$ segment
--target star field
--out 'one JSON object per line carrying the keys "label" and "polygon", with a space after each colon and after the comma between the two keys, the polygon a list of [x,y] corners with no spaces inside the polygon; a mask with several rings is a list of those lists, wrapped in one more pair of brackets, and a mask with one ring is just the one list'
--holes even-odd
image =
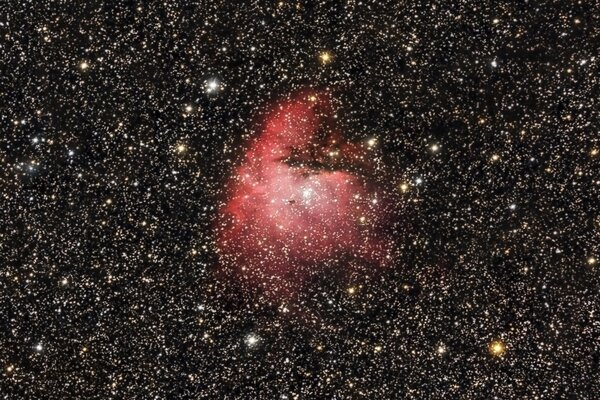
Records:
{"label": "star field", "polygon": [[[13,1],[0,5],[0,261],[0,397],[4,399],[513,399],[595,399],[600,391],[600,6],[594,1],[533,2],[477,1],[325,1],[69,2],[44,0],[35,2]],[[317,103],[330,98],[325,122],[311,123],[310,110],[287,116],[284,124],[269,128],[278,107],[286,102]],[[236,230],[222,217],[233,210],[241,222]]]}

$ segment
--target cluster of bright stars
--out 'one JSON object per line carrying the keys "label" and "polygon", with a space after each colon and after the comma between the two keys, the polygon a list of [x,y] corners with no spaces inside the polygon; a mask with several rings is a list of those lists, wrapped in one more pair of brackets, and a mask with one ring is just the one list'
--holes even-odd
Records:
{"label": "cluster of bright stars", "polygon": [[[495,339],[488,343],[489,354],[494,357],[502,357],[506,352],[506,343],[499,339]],[[220,82],[216,79],[210,79],[205,82],[205,92],[210,94],[215,92],[222,88]],[[321,64],[326,65],[332,62],[333,58],[332,54],[328,51],[322,51],[319,55],[319,60]],[[251,334],[246,337],[245,343],[251,348],[259,342],[259,338],[255,334]],[[81,61],[78,68],[82,71],[87,71],[90,67],[89,61]],[[399,185],[400,192],[406,192],[411,188],[408,183],[404,182]],[[437,353],[442,356],[447,352],[447,348],[442,344],[437,347]],[[181,143],[176,146],[176,153],[184,153],[187,147]],[[185,112],[190,115],[195,109],[193,105],[189,104],[185,106]],[[440,149],[439,145],[434,143],[430,145],[430,149],[433,153],[437,153]],[[357,293],[357,289],[354,285],[346,289],[349,295],[353,295]],[[367,141],[368,148],[375,146],[377,142],[376,138],[372,138]],[[587,260],[588,265],[595,265],[597,262],[596,257],[590,256]],[[15,366],[11,364],[6,366],[6,370],[9,374],[15,370]],[[42,343],[38,343],[34,348],[36,352],[41,352],[43,349]],[[590,151],[590,155],[595,157],[599,154],[599,150],[594,148]],[[491,161],[498,161],[501,157],[497,154],[491,155]],[[306,190],[302,193],[306,197],[310,197],[311,193]],[[491,63],[493,67],[497,67],[497,61],[493,60]],[[511,204],[509,208],[513,211],[517,205]],[[381,346],[376,346],[375,352],[381,351]],[[493,20],[493,24],[497,24],[500,22],[497,18]],[[62,279],[61,284],[66,284],[68,280]],[[105,204],[111,204],[112,200],[108,199]],[[312,96],[311,101],[316,101],[316,97]],[[361,222],[364,222],[364,217],[361,217]],[[317,348],[322,351],[322,345]],[[84,352],[88,350],[85,347]],[[419,184],[421,180],[420,181],[415,183]]]}

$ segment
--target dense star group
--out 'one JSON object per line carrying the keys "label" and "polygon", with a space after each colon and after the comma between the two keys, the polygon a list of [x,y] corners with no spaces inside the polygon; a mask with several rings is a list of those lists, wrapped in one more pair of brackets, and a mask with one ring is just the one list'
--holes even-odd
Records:
{"label": "dense star group", "polygon": [[[10,399],[275,399],[598,398],[600,370],[600,118],[598,64],[600,8],[597,2],[419,1],[266,1],[66,2],[44,0],[32,2],[6,1],[0,8],[0,216],[0,397]],[[327,97],[329,105],[318,123],[302,126]],[[294,124],[272,128],[278,114]]]}

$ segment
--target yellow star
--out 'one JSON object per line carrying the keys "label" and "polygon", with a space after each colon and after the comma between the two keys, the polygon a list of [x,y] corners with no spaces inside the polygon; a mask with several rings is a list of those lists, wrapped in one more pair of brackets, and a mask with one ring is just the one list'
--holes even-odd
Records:
{"label": "yellow star", "polygon": [[332,61],[332,56],[329,52],[325,51],[324,51],[320,53],[319,57],[320,59],[322,64],[327,64]]}
{"label": "yellow star", "polygon": [[491,355],[495,357],[499,357],[503,356],[506,351],[506,345],[502,340],[498,339],[496,339],[489,343],[488,348]]}

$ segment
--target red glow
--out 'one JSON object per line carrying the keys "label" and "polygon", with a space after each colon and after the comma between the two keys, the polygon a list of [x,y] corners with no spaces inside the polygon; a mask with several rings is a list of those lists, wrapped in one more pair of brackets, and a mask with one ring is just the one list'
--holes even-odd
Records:
{"label": "red glow", "polygon": [[353,144],[343,141],[341,135],[333,129],[329,101],[320,94],[319,99],[303,94],[290,101],[283,102],[268,116],[263,130],[247,151],[244,162],[236,169],[228,185],[228,198],[220,210],[217,237],[220,259],[223,266],[235,271],[245,281],[264,286],[267,291],[292,292],[300,288],[306,275],[327,266],[341,268],[344,260],[351,260],[373,267],[386,265],[391,260],[392,240],[384,234],[382,227],[388,223],[390,203],[383,190],[368,182],[362,173],[372,174],[372,166],[369,160],[370,152],[365,144]]}

